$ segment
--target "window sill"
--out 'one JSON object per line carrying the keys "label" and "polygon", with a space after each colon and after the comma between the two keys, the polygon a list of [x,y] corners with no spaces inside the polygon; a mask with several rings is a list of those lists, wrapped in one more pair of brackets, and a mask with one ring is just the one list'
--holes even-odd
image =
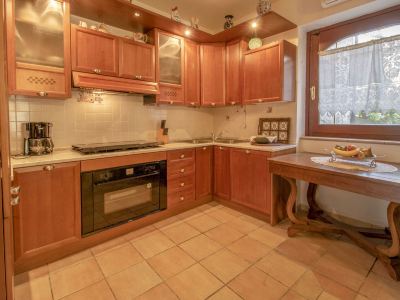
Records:
{"label": "window sill", "polygon": [[393,145],[400,146],[400,141],[381,140],[365,139],[345,138],[325,137],[305,136],[303,136],[299,139],[304,140],[325,141],[335,141],[347,143],[361,143],[368,144]]}

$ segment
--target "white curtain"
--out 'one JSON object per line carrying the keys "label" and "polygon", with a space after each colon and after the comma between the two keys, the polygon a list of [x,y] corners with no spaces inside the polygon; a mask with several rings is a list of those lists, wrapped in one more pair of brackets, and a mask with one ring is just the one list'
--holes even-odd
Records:
{"label": "white curtain", "polygon": [[400,36],[395,36],[352,46],[320,52],[319,61],[319,111],[321,124],[400,124]]}

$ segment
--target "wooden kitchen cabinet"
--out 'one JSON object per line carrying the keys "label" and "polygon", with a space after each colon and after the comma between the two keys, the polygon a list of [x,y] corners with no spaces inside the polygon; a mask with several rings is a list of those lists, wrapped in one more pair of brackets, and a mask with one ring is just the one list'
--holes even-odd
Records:
{"label": "wooden kitchen cabinet", "polygon": [[185,96],[184,85],[185,80],[184,63],[184,38],[165,32],[155,29],[152,34],[154,36],[156,53],[156,80],[159,84],[160,94],[156,96],[156,102],[161,104],[184,105]]}
{"label": "wooden kitchen cabinet", "polygon": [[243,57],[244,53],[247,49],[248,45],[244,40],[238,40],[231,42],[227,43],[226,48],[226,104],[231,105],[236,105],[242,103],[243,77]]}
{"label": "wooden kitchen cabinet", "polygon": [[195,199],[196,170],[195,149],[186,149],[182,150],[170,151],[167,154],[167,195],[168,207],[174,207],[194,201]]}
{"label": "wooden kitchen cabinet", "polygon": [[72,67],[73,71],[78,71],[88,73],[93,73],[103,75],[118,76],[118,66],[119,62],[118,55],[118,38],[115,36],[97,31],[80,27],[76,25],[71,25],[71,45]]}
{"label": "wooden kitchen cabinet", "polygon": [[119,76],[131,79],[155,82],[155,52],[154,45],[147,44],[133,41],[128,39],[122,39],[122,37],[119,41]]}
{"label": "wooden kitchen cabinet", "polygon": [[185,103],[190,106],[200,106],[201,102],[200,95],[200,45],[197,43],[186,39],[185,42]]}
{"label": "wooden kitchen cabinet", "polygon": [[271,177],[268,171],[268,166],[267,164],[268,156],[267,152],[239,149],[231,149],[230,169],[231,191],[231,201],[233,201],[244,206],[251,208],[260,212],[270,214],[271,210],[270,196],[271,184]]}
{"label": "wooden kitchen cabinet", "polygon": [[214,195],[224,200],[230,200],[230,149],[226,147],[216,146],[214,149]]}
{"label": "wooden kitchen cabinet", "polygon": [[213,196],[212,195],[213,191],[213,146],[205,146],[203,147],[196,148],[196,199],[198,200]]}
{"label": "wooden kitchen cabinet", "polygon": [[281,41],[276,43],[271,44],[249,51],[244,54],[244,70],[243,103],[248,104],[263,102],[284,101],[294,101],[296,94],[296,46],[286,41]]}
{"label": "wooden kitchen cabinet", "polygon": [[211,44],[202,44],[200,48],[201,74],[201,102],[203,106],[221,106],[225,105],[226,89],[226,56],[225,43],[213,43]]}
{"label": "wooden kitchen cabinet", "polygon": [[14,95],[20,95],[34,97],[67,98],[71,96],[70,35],[70,4],[68,0],[59,1],[6,0],[7,43],[8,93]]}
{"label": "wooden kitchen cabinet", "polygon": [[24,168],[14,170],[14,186],[20,186],[20,203],[13,208],[14,228],[15,258],[17,262],[38,254],[61,247],[72,242],[74,242],[80,238],[80,163],[74,162],[44,166]]}

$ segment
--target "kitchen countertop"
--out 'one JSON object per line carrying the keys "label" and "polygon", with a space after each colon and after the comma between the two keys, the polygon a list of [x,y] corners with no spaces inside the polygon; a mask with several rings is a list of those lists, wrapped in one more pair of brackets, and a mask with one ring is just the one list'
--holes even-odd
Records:
{"label": "kitchen countertop", "polygon": [[275,152],[297,148],[296,145],[288,144],[289,145],[269,146],[252,146],[249,142],[233,144],[217,143],[213,143],[203,143],[199,144],[183,143],[171,143],[154,148],[126,151],[91,154],[82,154],[71,149],[56,150],[51,154],[40,156],[36,156],[16,158],[11,158],[11,165],[12,169],[44,165],[49,164],[70,162],[104,158],[146,153],[175,150],[195,148],[207,146],[220,146],[232,148],[247,149],[260,151]]}

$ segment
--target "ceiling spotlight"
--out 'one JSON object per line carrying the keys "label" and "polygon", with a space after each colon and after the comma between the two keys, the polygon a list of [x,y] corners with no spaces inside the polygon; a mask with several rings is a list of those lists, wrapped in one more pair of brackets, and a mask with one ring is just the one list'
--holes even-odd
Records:
{"label": "ceiling spotlight", "polygon": [[186,36],[190,36],[191,35],[191,31],[188,29],[186,29],[184,33]]}
{"label": "ceiling spotlight", "polygon": [[251,24],[252,29],[253,28],[256,28],[258,24],[256,23],[258,22],[253,21]]}
{"label": "ceiling spotlight", "polygon": [[138,11],[134,12],[134,16],[136,17],[140,17],[141,16],[140,12],[136,12]]}

